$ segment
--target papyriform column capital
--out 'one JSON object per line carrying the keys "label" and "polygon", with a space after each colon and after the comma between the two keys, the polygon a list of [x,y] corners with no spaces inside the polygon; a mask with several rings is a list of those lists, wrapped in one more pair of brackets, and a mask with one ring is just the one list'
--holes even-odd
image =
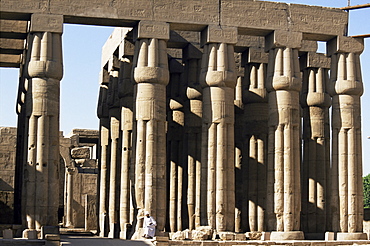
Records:
{"label": "papyriform column capital", "polygon": [[360,60],[359,56],[363,52],[364,46],[363,38],[355,38],[342,36],[338,36],[327,42],[327,53],[332,59],[331,74],[332,90],[331,92],[332,96],[337,95],[354,95],[361,96],[363,92],[363,87],[361,71]]}
{"label": "papyriform column capital", "polygon": [[169,38],[169,30],[170,32],[169,24],[164,22],[140,21],[134,30],[134,40],[136,40],[135,48],[134,73],[134,81],[137,83],[153,83],[167,85],[169,81],[168,59],[166,50],[167,48],[166,42]]}
{"label": "papyriform column capital", "polygon": [[201,87],[227,87],[234,88],[236,84],[236,71],[234,53],[234,46],[237,41],[237,27],[223,27],[210,25],[201,32],[201,45],[203,45],[203,54],[200,78]]}

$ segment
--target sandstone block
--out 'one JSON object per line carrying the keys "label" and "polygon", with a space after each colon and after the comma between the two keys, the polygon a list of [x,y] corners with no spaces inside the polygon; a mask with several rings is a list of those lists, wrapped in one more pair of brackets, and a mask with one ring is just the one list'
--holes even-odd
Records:
{"label": "sandstone block", "polygon": [[207,240],[212,239],[213,233],[213,229],[209,226],[199,226],[201,227],[197,227],[195,231],[194,229],[192,232],[192,239],[195,240]]}
{"label": "sandstone block", "polygon": [[201,36],[201,47],[209,43],[217,43],[236,44],[237,42],[237,28],[235,27],[230,27],[222,26],[222,27],[214,25],[209,25],[202,31]]}
{"label": "sandstone block", "polygon": [[60,239],[60,235],[58,234],[46,234],[45,237],[46,240],[51,241],[59,241]]}
{"label": "sandstone block", "polygon": [[170,31],[169,24],[164,22],[143,21],[140,21],[137,26],[134,30],[134,38],[136,39],[151,38],[155,38],[159,39],[168,40],[170,36]]}
{"label": "sandstone block", "polygon": [[246,234],[242,233],[235,233],[235,240],[238,241],[245,241],[246,239]]}
{"label": "sandstone block", "polygon": [[23,231],[22,237],[28,239],[38,239],[38,234],[37,230],[29,229],[27,229]]}
{"label": "sandstone block", "polygon": [[44,32],[63,33],[63,21],[64,23],[63,15],[59,15],[41,14],[32,14],[31,19],[30,32]]}
{"label": "sandstone block", "polygon": [[202,57],[202,53],[199,48],[191,44],[188,44],[183,50],[182,57],[183,61],[185,61],[191,59],[201,59]]}
{"label": "sandstone block", "polygon": [[249,63],[268,63],[268,55],[263,48],[260,48],[250,47],[247,52],[244,52],[242,58],[242,64]]}
{"label": "sandstone block", "polygon": [[301,47],[302,37],[302,33],[300,32],[285,31],[281,30],[276,30],[266,36],[265,41],[265,50],[266,52],[270,50],[271,49],[279,47],[295,48],[299,48]]}
{"label": "sandstone block", "polygon": [[356,232],[354,233],[337,233],[337,238],[335,239],[339,241],[356,240],[367,240],[367,235],[366,233]]}
{"label": "sandstone block", "polygon": [[41,229],[41,239],[46,239],[46,235],[49,234],[53,235],[57,235],[61,234],[59,232],[59,226],[42,226]]}
{"label": "sandstone block", "polygon": [[300,49],[298,50],[301,52],[316,52],[318,48],[318,44],[317,41],[307,40],[302,40]]}
{"label": "sandstone block", "polygon": [[309,52],[305,55],[301,56],[300,60],[301,62],[301,69],[304,68],[314,67],[315,68],[330,68],[331,63],[331,59],[325,55],[321,53]]}
{"label": "sandstone block", "polygon": [[247,235],[245,236],[251,240],[261,240],[262,234],[262,232],[247,232],[246,234]]}
{"label": "sandstone block", "polygon": [[325,232],[325,241],[331,241],[335,240],[335,233],[333,232]]}
{"label": "sandstone block", "polygon": [[360,54],[363,52],[364,48],[364,42],[363,38],[355,38],[343,36],[336,36],[338,37],[334,38],[327,42],[327,55],[331,56],[332,54],[339,53],[353,53]]}
{"label": "sandstone block", "polygon": [[3,239],[13,239],[13,230],[11,229],[7,229],[3,230]]}
{"label": "sandstone block", "polygon": [[73,159],[89,159],[90,157],[90,148],[88,147],[79,147],[77,148],[73,148],[71,151],[71,155]]}
{"label": "sandstone block", "polygon": [[221,240],[227,241],[234,240],[235,238],[235,233],[229,232],[222,232],[218,233]]}
{"label": "sandstone block", "polygon": [[270,240],[303,240],[304,238],[304,233],[301,231],[296,231],[282,232],[274,231],[272,232],[271,233]]}

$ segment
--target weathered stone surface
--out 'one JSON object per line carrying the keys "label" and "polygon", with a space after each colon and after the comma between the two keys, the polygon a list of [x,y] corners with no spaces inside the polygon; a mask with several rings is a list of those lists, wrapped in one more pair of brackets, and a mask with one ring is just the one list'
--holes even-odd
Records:
{"label": "weathered stone surface", "polygon": [[206,44],[213,43],[217,43],[236,44],[237,42],[237,28],[235,27],[228,27],[226,26],[222,27],[214,25],[209,25],[202,31],[201,38],[201,46],[203,46]]}
{"label": "weathered stone surface", "polygon": [[59,15],[41,14],[32,14],[31,19],[30,32],[50,32],[62,34],[63,32],[63,24],[64,20],[63,19],[63,15]]}
{"label": "weathered stone surface", "polygon": [[197,227],[195,231],[194,229],[192,232],[192,239],[195,240],[207,240],[212,239],[213,234],[214,230],[209,226],[200,226],[202,227]]}
{"label": "weathered stone surface", "polygon": [[90,152],[90,148],[88,147],[80,147],[76,148],[73,148],[71,151],[71,157],[75,159],[89,159],[91,154]]}

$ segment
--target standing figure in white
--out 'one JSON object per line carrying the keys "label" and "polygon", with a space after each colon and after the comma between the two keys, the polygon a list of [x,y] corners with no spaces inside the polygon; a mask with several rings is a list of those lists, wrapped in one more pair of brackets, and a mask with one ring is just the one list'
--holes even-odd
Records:
{"label": "standing figure in white", "polygon": [[148,211],[145,211],[145,215],[143,224],[144,232],[144,237],[150,239],[154,237],[155,233],[155,228],[157,224],[156,223],[155,219],[151,216],[150,215]]}

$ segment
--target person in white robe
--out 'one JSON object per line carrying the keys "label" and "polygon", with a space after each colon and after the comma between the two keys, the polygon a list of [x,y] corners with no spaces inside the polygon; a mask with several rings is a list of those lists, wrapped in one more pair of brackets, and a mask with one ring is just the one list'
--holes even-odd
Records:
{"label": "person in white robe", "polygon": [[157,224],[156,223],[155,219],[151,216],[150,215],[148,211],[145,211],[145,215],[143,224],[144,232],[144,237],[147,238],[153,238],[155,234],[155,228]]}

